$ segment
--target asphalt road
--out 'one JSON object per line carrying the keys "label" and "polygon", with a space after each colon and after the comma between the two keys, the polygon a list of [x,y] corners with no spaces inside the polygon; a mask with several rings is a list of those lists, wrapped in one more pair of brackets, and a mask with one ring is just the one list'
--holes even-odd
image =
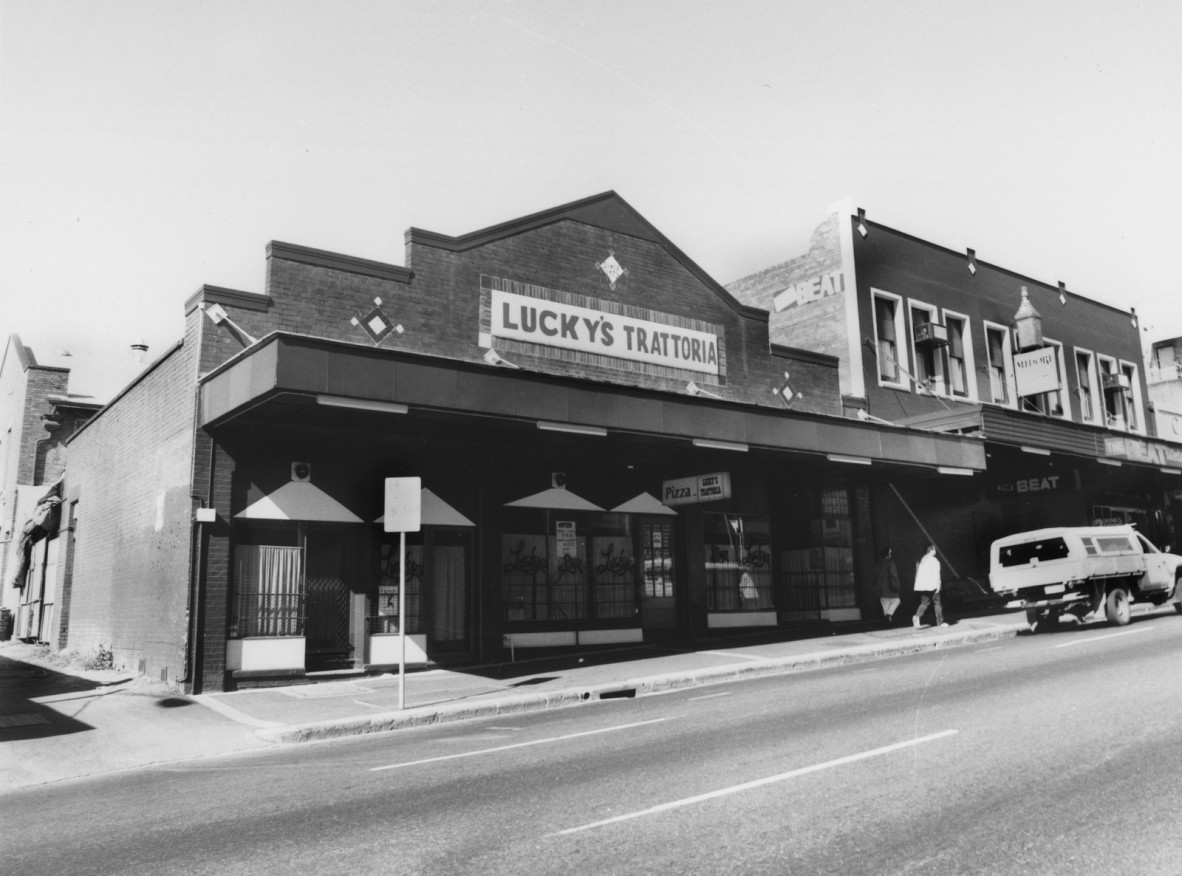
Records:
{"label": "asphalt road", "polygon": [[29,874],[302,873],[498,873],[1177,874],[1182,867],[1182,618],[1159,614],[1118,629],[1097,625],[849,667],[548,712],[284,748],[33,789],[0,797],[0,845],[5,872]]}

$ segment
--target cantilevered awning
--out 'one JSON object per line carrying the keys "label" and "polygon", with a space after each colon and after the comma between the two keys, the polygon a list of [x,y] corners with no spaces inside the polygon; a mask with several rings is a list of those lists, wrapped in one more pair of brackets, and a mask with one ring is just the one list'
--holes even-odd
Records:
{"label": "cantilevered awning", "polygon": [[[474,523],[439,497],[429,489],[424,487],[421,491],[421,501],[420,522],[422,526],[437,526],[474,527]],[[372,521],[379,524],[384,522],[384,514]]]}
{"label": "cantilevered awning", "polygon": [[642,492],[626,502],[611,509],[611,513],[628,513],[654,515],[665,515],[676,516],[677,512],[662,503],[650,494],[646,492]]}
{"label": "cantilevered awning", "polygon": [[255,502],[234,516],[239,519],[287,520],[291,521],[361,523],[361,518],[337,501],[309,482],[291,481],[270,494]]}
{"label": "cantilevered awning", "polygon": [[604,511],[605,509],[575,494],[564,488],[555,487],[506,504],[506,507],[529,508],[574,511]]}
{"label": "cantilevered awning", "polygon": [[[628,445],[658,442],[667,447],[698,451],[749,452],[773,456],[782,453],[815,457],[820,464],[848,466],[850,460],[882,467],[922,467],[930,474],[985,472],[986,464],[983,440],[926,429],[882,425],[832,414],[791,410],[535,373],[393,350],[376,350],[344,342],[276,332],[201,379],[200,425],[214,433],[226,427],[253,430],[324,427],[376,433],[390,430],[426,429],[428,424],[539,430],[557,423],[573,425],[578,434],[566,437],[571,441],[602,440]],[[559,440],[552,429],[545,432],[548,441]]]}

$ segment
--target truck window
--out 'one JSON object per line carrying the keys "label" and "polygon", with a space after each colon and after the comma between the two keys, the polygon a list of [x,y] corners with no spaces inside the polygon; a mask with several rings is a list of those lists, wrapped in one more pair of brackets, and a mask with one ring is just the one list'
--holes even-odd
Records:
{"label": "truck window", "polygon": [[1119,553],[1131,551],[1132,547],[1127,536],[1100,536],[1095,539],[1098,549],[1100,553]]}
{"label": "truck window", "polygon": [[1047,539],[1007,546],[1000,549],[999,560],[1002,567],[1008,567],[1026,565],[1033,559],[1037,558],[1039,562],[1065,558],[1069,556],[1069,550],[1065,540],[1061,537]]}
{"label": "truck window", "polygon": [[1141,533],[1137,533],[1137,538],[1141,543],[1146,554],[1152,554],[1161,552]]}

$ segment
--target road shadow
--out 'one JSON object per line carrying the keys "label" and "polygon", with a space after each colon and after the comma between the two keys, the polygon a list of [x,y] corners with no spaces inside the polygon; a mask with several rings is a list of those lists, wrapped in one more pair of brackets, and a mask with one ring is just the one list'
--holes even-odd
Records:
{"label": "road shadow", "polygon": [[93,730],[93,726],[65,715],[37,700],[64,695],[78,695],[112,687],[73,675],[57,672],[47,667],[0,655],[0,746],[5,742],[51,737]]}

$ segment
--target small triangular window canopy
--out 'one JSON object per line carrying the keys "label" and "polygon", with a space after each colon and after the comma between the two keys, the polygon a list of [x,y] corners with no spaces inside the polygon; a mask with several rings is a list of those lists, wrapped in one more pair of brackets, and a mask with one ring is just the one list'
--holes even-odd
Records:
{"label": "small triangular window canopy", "polygon": [[[473,527],[475,524],[427,488],[421,488],[421,526],[431,526]],[[372,522],[380,524],[384,522],[384,515],[380,515]]]}
{"label": "small triangular window canopy", "polygon": [[656,515],[665,515],[676,516],[677,512],[663,504],[648,492],[643,492],[611,510],[612,513],[626,513]]}
{"label": "small triangular window canopy", "polygon": [[604,511],[603,508],[561,487],[552,488],[508,503],[504,507],[530,508],[572,511]]}
{"label": "small triangular window canopy", "polygon": [[292,521],[360,523],[362,519],[337,501],[309,482],[291,481],[270,494],[255,502],[235,516],[240,519],[288,520]]}

